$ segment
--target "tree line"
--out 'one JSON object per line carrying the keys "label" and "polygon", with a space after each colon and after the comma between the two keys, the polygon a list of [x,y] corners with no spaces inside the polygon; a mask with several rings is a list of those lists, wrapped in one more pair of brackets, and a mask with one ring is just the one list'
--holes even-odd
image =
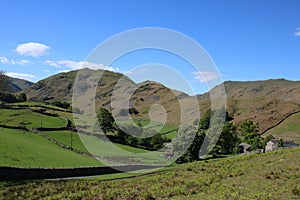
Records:
{"label": "tree line", "polygon": [[157,150],[163,147],[165,143],[170,141],[170,140],[156,132],[155,130],[151,129],[143,129],[142,127],[128,124],[116,125],[116,123],[110,112],[106,108],[101,107],[97,114],[98,121],[101,129],[105,134],[109,133],[113,133],[113,139],[115,142],[131,146],[136,147],[152,150]]}
{"label": "tree line", "polygon": [[[205,138],[208,137],[211,142],[216,144],[213,147],[207,146],[212,157],[219,157],[223,155],[235,154],[239,154],[239,144],[243,142],[251,145],[250,149],[252,150],[263,149],[266,144],[273,137],[269,136],[264,139],[260,134],[258,130],[258,125],[254,124],[252,120],[246,120],[238,125],[234,125],[231,118],[228,114],[225,109],[220,109],[218,110],[208,111],[201,117],[199,121],[194,122],[195,126],[184,127],[177,135],[174,139],[175,141],[173,146],[171,147],[174,154],[181,153],[180,151],[189,145],[187,149],[183,155],[179,157],[176,162],[179,163],[191,162],[199,160],[199,152]],[[99,124],[103,132],[106,134],[110,132],[113,133],[114,141],[119,143],[128,145],[130,146],[155,150],[162,148],[167,143],[171,141],[154,130],[150,129],[146,130],[139,126],[125,124],[117,126],[110,112],[101,106],[97,115]],[[214,137],[216,132],[220,133],[219,137]]]}

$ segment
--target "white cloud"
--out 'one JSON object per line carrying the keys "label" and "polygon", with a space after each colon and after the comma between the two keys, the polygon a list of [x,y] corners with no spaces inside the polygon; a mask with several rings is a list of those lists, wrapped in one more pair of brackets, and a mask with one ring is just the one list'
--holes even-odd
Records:
{"label": "white cloud", "polygon": [[195,81],[202,82],[207,82],[218,79],[221,75],[220,74],[216,72],[211,72],[203,71],[201,72],[194,72],[192,73],[193,77],[194,82]]}
{"label": "white cloud", "polygon": [[56,68],[61,68],[61,67],[56,61],[52,61],[48,60],[44,62],[46,63],[45,64],[49,65]]}
{"label": "white cloud", "polygon": [[300,38],[300,27],[299,27],[297,28],[296,29],[296,30],[294,34],[296,35],[294,36],[299,36]]}
{"label": "white cloud", "polygon": [[11,61],[12,64],[25,65],[29,64],[30,62],[31,64],[31,61],[23,59],[23,60],[18,61],[12,60]]}
{"label": "white cloud", "polygon": [[106,66],[102,64],[97,64],[86,61],[80,61],[78,62],[70,60],[64,60],[54,61],[48,60],[44,63],[53,67],[63,69],[59,71],[62,72],[67,72],[67,71],[80,69],[87,68],[91,69],[96,70],[100,69],[105,70],[113,71],[117,72],[121,72],[122,71],[118,68],[110,67],[111,66]]}
{"label": "white cloud", "polygon": [[10,61],[7,57],[0,57],[0,63],[7,64],[11,64],[16,65],[14,64],[21,65],[26,65],[33,62],[31,62],[31,61],[23,59],[24,60],[15,60],[11,59]]}
{"label": "white cloud", "polygon": [[5,57],[0,57],[0,62],[3,64],[10,64],[9,60]]}
{"label": "white cloud", "polygon": [[30,42],[29,43],[25,43],[18,45],[16,49],[15,50],[18,54],[26,56],[37,57],[44,56],[42,55],[47,55],[47,50],[51,47],[49,47],[45,45],[40,43]]}
{"label": "white cloud", "polygon": [[24,79],[32,81],[36,79],[37,77],[33,75],[29,74],[22,73],[12,72],[7,72],[6,75],[12,77],[17,78]]}

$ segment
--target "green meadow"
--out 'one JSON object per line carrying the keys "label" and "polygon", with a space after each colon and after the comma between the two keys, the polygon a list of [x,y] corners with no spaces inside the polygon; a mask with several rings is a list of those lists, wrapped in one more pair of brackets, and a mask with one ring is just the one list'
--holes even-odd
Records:
{"label": "green meadow", "polygon": [[65,120],[58,117],[53,117],[41,114],[25,108],[26,109],[19,109],[21,110],[15,109],[1,109],[0,118],[0,124],[4,125],[13,126],[19,126],[17,127],[23,126],[27,128],[36,128],[40,127],[49,128],[56,128],[63,127],[65,124]]}
{"label": "green meadow", "polygon": [[272,135],[276,138],[281,138],[289,140],[289,139],[294,138],[294,141],[298,144],[300,144],[300,112],[289,117],[282,122],[282,123],[275,127],[265,133],[265,135]]}
{"label": "green meadow", "polygon": [[66,149],[60,147],[35,133],[25,131],[9,129],[4,128],[0,128],[0,166],[27,167],[40,167],[51,168],[55,167],[60,168],[76,167],[87,166],[97,166],[101,165],[98,161],[92,158],[83,156]]}

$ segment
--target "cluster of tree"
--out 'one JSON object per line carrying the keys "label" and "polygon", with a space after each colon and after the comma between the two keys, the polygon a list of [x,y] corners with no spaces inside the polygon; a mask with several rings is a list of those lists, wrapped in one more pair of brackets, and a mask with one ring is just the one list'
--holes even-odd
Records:
{"label": "cluster of tree", "polygon": [[137,115],[139,114],[139,112],[136,108],[132,107],[128,109],[122,109],[119,111],[119,115],[122,116],[128,116],[129,114],[132,115],[132,114]]}
{"label": "cluster of tree", "polygon": [[[254,122],[249,120],[242,122],[238,127],[231,122],[232,118],[230,118],[225,110],[221,109],[216,111],[211,112],[211,111],[208,112],[199,120],[198,129],[195,135],[191,144],[185,153],[178,159],[177,158],[177,163],[191,162],[194,161],[199,160],[199,155],[201,147],[205,138],[208,137],[208,144],[216,144],[212,147],[209,146],[205,147],[214,157],[219,157],[220,155],[237,154],[239,150],[238,146],[242,141],[251,145],[251,150],[262,149],[268,141],[273,138],[268,137],[264,139],[261,136],[258,131],[258,126],[253,123]],[[178,151],[178,146],[183,145],[184,147],[184,141],[189,141],[189,132],[195,131],[195,127],[187,127],[183,132],[184,136],[179,136],[179,138],[185,138],[180,140],[179,141],[180,145],[176,144],[173,150]],[[216,136],[215,133],[219,133],[221,134]]]}
{"label": "cluster of tree", "polygon": [[117,132],[116,136],[117,142],[131,146],[136,147],[147,148],[145,149],[156,150],[162,148],[164,145],[164,143],[171,141],[158,133],[154,130],[150,129],[143,129],[142,127],[131,125],[121,125],[123,126],[117,128]]}
{"label": "cluster of tree", "polygon": [[258,130],[258,125],[255,125],[252,120],[247,120],[241,123],[240,122],[239,128],[242,141],[252,146],[250,148],[251,150],[262,149],[264,148],[264,144],[269,141],[264,141],[264,140],[261,136]]}
{"label": "cluster of tree", "polygon": [[0,71],[0,92],[2,92],[6,90],[7,88],[8,82],[8,78],[5,74],[5,71],[1,70]]}
{"label": "cluster of tree", "polygon": [[[208,140],[207,146],[205,146],[206,150],[212,152],[213,156],[217,156],[221,154],[231,154],[235,152],[238,145],[240,141],[238,135],[237,131],[237,127],[230,121],[231,119],[225,109],[219,109],[221,110],[209,111],[199,120],[198,124],[198,128],[191,144],[185,153],[178,159],[177,158],[177,163],[191,162],[194,161],[199,160],[199,152],[205,138],[206,136]],[[188,138],[185,138],[186,141],[189,141],[189,134],[191,132],[195,133],[195,127],[190,126],[186,128],[187,129],[181,132]],[[212,147],[210,145],[212,144],[216,144]],[[178,142],[182,143],[182,139]]]}
{"label": "cluster of tree", "polygon": [[27,97],[25,93],[21,93],[17,95],[17,99],[19,102],[23,102],[27,101]]}
{"label": "cluster of tree", "polygon": [[[184,150],[186,150],[184,154],[177,160],[177,163],[191,162],[194,161],[199,160],[199,155],[200,149],[210,153],[214,157],[218,157],[222,155],[237,154],[239,151],[238,145],[242,142],[248,143],[251,147],[251,150],[262,149],[268,141],[273,138],[269,137],[263,139],[258,132],[258,126],[253,123],[253,121],[248,120],[241,123],[238,127],[232,123],[232,119],[228,114],[225,109],[218,109],[220,110],[209,111],[197,122],[194,123],[194,125],[181,128],[173,142],[172,149],[173,154],[180,153]],[[163,147],[166,142],[170,141],[153,130],[146,130],[139,126],[127,125],[122,125],[121,127],[117,127],[113,118],[109,111],[102,107],[99,111],[97,115],[100,126],[104,133],[112,132],[114,134],[116,142],[136,147],[140,147],[150,149],[158,149]],[[206,140],[206,144],[202,147],[204,140]]]}
{"label": "cluster of tree", "polygon": [[102,107],[98,111],[97,116],[100,127],[105,134],[109,132],[115,133],[114,134],[114,140],[119,143],[124,144],[135,147],[139,147],[148,149],[155,150],[162,148],[165,142],[168,142],[169,140],[158,133],[154,130],[150,129],[144,129],[140,126],[128,125],[125,124],[120,127],[117,126],[114,119],[111,114],[108,110]]}
{"label": "cluster of tree", "polygon": [[52,105],[62,108],[67,109],[71,108],[71,104],[67,102],[55,101],[51,102]]}

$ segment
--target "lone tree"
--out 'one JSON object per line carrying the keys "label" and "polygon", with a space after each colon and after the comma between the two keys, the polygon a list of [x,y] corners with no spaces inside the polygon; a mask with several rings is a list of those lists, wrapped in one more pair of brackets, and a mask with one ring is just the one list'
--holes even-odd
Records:
{"label": "lone tree", "polygon": [[99,124],[104,133],[113,132],[116,130],[114,125],[115,123],[115,121],[110,112],[106,109],[102,107],[99,110],[98,114],[97,115],[97,119],[98,117]]}
{"label": "lone tree", "polygon": [[5,71],[1,70],[0,71],[0,92],[3,91],[5,91],[7,89],[8,83],[8,78],[5,74]]}

